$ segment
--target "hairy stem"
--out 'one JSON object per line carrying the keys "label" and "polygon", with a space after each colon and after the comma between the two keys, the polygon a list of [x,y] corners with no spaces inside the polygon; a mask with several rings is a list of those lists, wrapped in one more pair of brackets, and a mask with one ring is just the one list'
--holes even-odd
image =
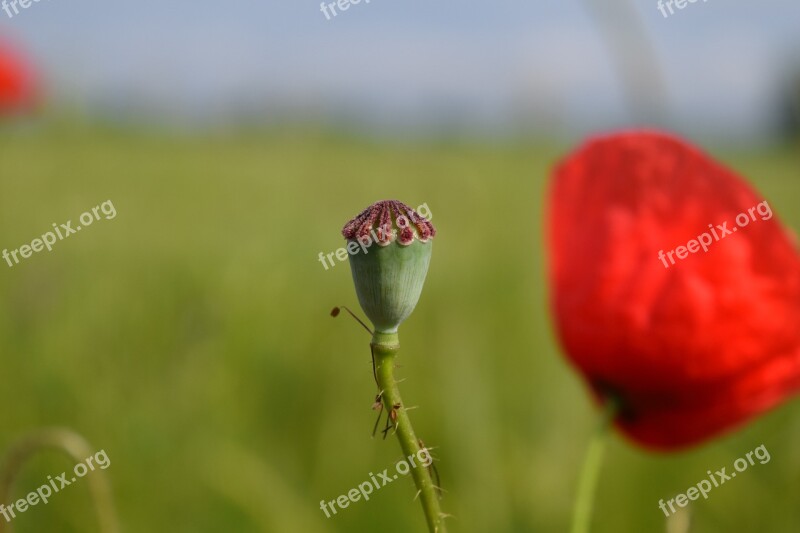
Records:
{"label": "hairy stem", "polygon": [[[42,450],[51,449],[63,451],[77,463],[83,462],[94,453],[89,444],[82,436],[68,429],[54,428],[47,428],[30,433],[13,443],[6,455],[0,477],[0,503],[5,504],[10,503],[15,482],[20,472],[29,459]],[[110,483],[102,470],[96,470],[86,477],[97,515],[101,533],[119,533],[119,527],[111,493]],[[0,519],[0,533],[12,533],[11,523],[4,519]]]}
{"label": "hairy stem", "polygon": [[[396,416],[394,423],[396,432],[402,449],[406,457],[414,455],[419,459],[422,448],[414,432],[404,404],[402,401],[394,375],[395,359],[399,350],[398,333],[384,333],[376,332],[373,338],[372,345],[376,369],[376,378],[381,389],[384,408],[390,413],[394,412]],[[446,533],[446,527],[444,523],[445,514],[440,509],[438,494],[429,470],[425,465],[416,460],[412,467],[411,473],[418,491],[430,533]]]}
{"label": "hairy stem", "polygon": [[603,457],[609,429],[617,412],[617,404],[615,400],[607,399],[604,408],[603,415],[591,440],[587,451],[579,481],[578,490],[575,501],[573,512],[572,533],[589,533],[590,525],[597,482],[602,464]]}

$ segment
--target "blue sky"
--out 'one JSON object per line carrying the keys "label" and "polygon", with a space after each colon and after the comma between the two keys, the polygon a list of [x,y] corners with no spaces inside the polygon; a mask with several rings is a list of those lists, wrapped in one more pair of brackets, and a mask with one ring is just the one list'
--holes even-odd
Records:
{"label": "blue sky", "polygon": [[[18,39],[45,68],[57,98],[96,108],[142,108],[166,115],[218,117],[255,108],[270,113],[302,117],[331,116],[352,119],[390,129],[442,123],[494,130],[523,122],[544,130],[575,133],[634,122],[604,35],[585,7],[588,1],[607,6],[620,0],[573,0],[468,2],[449,0],[374,0],[354,6],[330,21],[320,12],[320,0],[135,1],[42,0],[10,20],[0,11],[0,32]],[[792,65],[800,70],[800,3],[795,0],[700,0],[664,19],[653,0],[634,0],[655,49],[655,57],[636,51],[635,59],[663,70],[665,99],[649,93],[666,107],[670,122],[680,128],[737,136],[758,135],[766,126],[775,96]],[[632,24],[625,20],[613,33],[622,35]]]}

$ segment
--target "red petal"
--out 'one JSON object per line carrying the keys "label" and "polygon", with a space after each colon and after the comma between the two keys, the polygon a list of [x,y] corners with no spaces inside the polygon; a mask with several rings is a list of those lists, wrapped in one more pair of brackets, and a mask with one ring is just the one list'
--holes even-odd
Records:
{"label": "red petal", "polygon": [[26,62],[5,43],[0,40],[0,116],[7,114],[13,114],[28,110],[33,106],[35,98],[35,86],[34,77],[31,70],[26,64]]}
{"label": "red petal", "polygon": [[778,404],[800,388],[800,257],[790,236],[775,217],[765,220],[755,211],[756,220],[680,261],[666,268],[659,257],[710,230],[709,224],[736,227],[735,218],[764,201],[747,183],[698,150],[673,137],[653,132],[630,132],[590,141],[557,168],[552,186],[548,222],[552,303],[560,337],[568,355],[598,394],[613,392],[624,403],[619,425],[633,440],[659,449],[689,445],[710,438]]}

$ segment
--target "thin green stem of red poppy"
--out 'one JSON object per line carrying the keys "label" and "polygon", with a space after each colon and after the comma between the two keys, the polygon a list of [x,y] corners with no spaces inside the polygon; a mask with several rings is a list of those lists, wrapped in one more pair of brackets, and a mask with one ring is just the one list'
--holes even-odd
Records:
{"label": "thin green stem of red poppy", "polygon": [[617,412],[617,403],[609,398],[606,403],[602,417],[591,440],[587,451],[579,481],[578,490],[574,504],[572,526],[571,533],[589,533],[590,525],[597,484],[602,463],[609,430]]}

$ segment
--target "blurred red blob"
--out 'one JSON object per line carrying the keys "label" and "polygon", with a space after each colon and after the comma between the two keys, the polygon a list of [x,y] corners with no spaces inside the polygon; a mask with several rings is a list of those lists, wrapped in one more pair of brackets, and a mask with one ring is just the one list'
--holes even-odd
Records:
{"label": "blurred red blob", "polygon": [[26,60],[7,42],[0,40],[0,117],[12,115],[20,115],[32,111],[36,105],[37,95],[35,76],[32,68]]}
{"label": "blurred red blob", "polygon": [[[649,448],[667,450],[696,444],[722,433],[779,404],[800,390],[800,259],[794,238],[773,215],[769,219],[758,211],[744,227],[737,227],[736,218],[764,201],[748,184],[705,154],[677,138],[654,132],[638,131],[591,140],[560,164],[554,173],[548,213],[549,267],[553,310],[559,336],[570,360],[580,371],[601,402],[613,396],[621,403],[616,425],[633,440]],[[671,264],[658,256],[715,229],[719,240]],[[721,238],[723,222],[731,232]]]}

